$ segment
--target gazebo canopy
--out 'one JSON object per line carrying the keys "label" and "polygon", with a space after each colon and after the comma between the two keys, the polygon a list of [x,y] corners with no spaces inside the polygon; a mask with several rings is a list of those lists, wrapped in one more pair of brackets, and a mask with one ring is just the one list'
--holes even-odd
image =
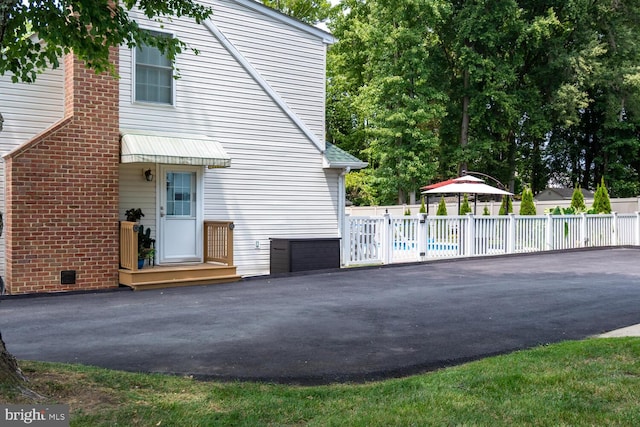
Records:
{"label": "gazebo canopy", "polygon": [[[427,214],[428,212],[428,197],[433,194],[458,194],[458,211],[460,211],[460,197],[464,194],[471,194],[476,195],[480,194],[489,195],[504,195],[512,196],[513,194],[507,191],[485,184],[482,179],[468,175],[464,175],[456,178],[429,185],[421,188],[422,194],[427,196]],[[476,211],[476,199],[474,199],[474,214]]]}
{"label": "gazebo canopy", "polygon": [[461,177],[444,181],[426,186],[421,188],[423,194],[427,195],[434,194],[480,194],[503,195],[514,195],[507,191],[485,184],[483,180],[469,175],[466,175]]}

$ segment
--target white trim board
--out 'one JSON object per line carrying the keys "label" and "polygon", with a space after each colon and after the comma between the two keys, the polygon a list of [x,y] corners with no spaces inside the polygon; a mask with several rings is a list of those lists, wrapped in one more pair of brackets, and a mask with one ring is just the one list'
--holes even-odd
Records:
{"label": "white trim board", "polygon": [[237,3],[245,7],[253,10],[277,20],[285,23],[291,26],[320,38],[325,44],[333,44],[337,41],[332,34],[321,29],[305,23],[297,19],[291,17],[274,9],[272,9],[254,0],[233,0]]}

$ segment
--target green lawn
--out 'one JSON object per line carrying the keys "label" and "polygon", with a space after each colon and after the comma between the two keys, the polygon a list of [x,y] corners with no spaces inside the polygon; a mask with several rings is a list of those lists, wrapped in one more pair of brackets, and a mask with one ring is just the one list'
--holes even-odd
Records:
{"label": "green lawn", "polygon": [[[319,426],[502,425],[507,426],[524,425],[547,426],[602,425],[640,426],[640,338],[616,338],[566,342],[487,359],[413,377],[363,384],[349,384],[309,387],[248,383],[201,382],[188,378],[126,373],[73,365],[25,362],[21,363],[35,390],[52,397],[50,401],[71,404],[71,426],[215,426],[226,425],[267,426],[315,425]],[[0,393],[0,401],[15,403],[20,399]]]}

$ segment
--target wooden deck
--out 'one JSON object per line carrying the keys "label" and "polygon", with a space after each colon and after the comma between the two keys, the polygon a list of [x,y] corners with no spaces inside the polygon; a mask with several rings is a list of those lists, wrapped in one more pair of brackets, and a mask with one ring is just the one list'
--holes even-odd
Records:
{"label": "wooden deck", "polygon": [[119,283],[131,287],[135,290],[143,290],[196,285],[206,285],[235,282],[240,280],[241,276],[237,275],[235,266],[231,266],[208,263],[202,264],[184,264],[169,266],[164,265],[151,267],[146,265],[143,269],[139,270],[119,269]]}

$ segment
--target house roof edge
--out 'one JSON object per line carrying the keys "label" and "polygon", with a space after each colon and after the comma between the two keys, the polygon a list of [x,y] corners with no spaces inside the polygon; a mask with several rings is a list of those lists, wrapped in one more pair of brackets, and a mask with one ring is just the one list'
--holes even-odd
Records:
{"label": "house roof edge", "polygon": [[337,40],[332,34],[326,31],[276,10],[269,7],[255,0],[232,0],[235,2],[253,10],[285,23],[321,39],[326,44],[334,44]]}

